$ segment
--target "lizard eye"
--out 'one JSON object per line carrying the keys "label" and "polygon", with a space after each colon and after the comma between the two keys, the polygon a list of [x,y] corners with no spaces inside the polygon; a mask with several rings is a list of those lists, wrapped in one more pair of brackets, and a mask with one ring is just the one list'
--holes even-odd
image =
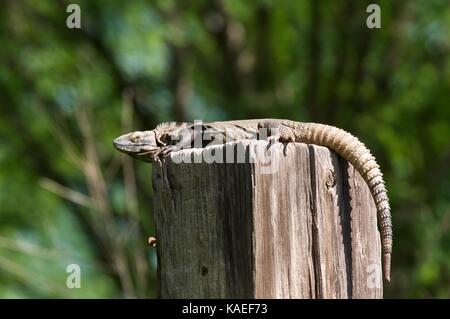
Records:
{"label": "lizard eye", "polygon": [[142,134],[137,133],[133,133],[130,138],[131,141],[135,143],[140,141],[142,136],[140,135]]}

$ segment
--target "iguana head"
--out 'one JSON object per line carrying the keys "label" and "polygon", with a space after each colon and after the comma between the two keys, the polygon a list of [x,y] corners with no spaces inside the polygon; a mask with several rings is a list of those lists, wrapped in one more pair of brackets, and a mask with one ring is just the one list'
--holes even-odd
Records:
{"label": "iguana head", "polygon": [[183,136],[183,132],[192,124],[183,122],[166,122],[158,125],[154,130],[142,131],[137,131],[123,135],[115,139],[113,143],[116,149],[133,157],[148,162],[154,162],[159,161],[159,156],[167,154],[178,147],[173,147]]}
{"label": "iguana head", "polygon": [[122,152],[144,161],[153,161],[153,154],[161,148],[160,142],[157,138],[154,131],[137,131],[120,136],[113,141],[113,144],[116,149]]}

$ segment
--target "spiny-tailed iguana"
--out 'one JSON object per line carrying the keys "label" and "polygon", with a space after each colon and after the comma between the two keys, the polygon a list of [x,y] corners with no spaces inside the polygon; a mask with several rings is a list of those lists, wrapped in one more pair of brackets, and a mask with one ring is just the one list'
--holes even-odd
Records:
{"label": "spiny-tailed iguana", "polygon": [[128,154],[138,159],[146,161],[158,161],[160,156],[165,156],[171,152],[186,148],[207,146],[203,144],[194,145],[199,136],[203,136],[208,145],[256,138],[260,132],[266,128],[268,140],[284,142],[297,142],[324,146],[336,152],[353,165],[367,183],[373,196],[376,205],[381,233],[381,237],[383,252],[383,272],[386,280],[390,281],[390,270],[392,246],[392,229],[390,209],[387,193],[379,166],[370,152],[356,137],[341,129],[331,126],[321,124],[296,122],[288,120],[270,119],[256,119],[254,120],[245,120],[202,123],[201,124],[169,122],[158,125],[154,130],[146,131],[138,131],[123,135],[114,140],[114,146],[120,151]]}

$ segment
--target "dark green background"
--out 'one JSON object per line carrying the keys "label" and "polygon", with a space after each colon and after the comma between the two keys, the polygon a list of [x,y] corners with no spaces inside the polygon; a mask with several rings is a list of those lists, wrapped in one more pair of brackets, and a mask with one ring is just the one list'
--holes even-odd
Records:
{"label": "dark green background", "polygon": [[[448,0],[373,1],[381,6],[381,29],[368,29],[366,7],[371,2],[343,0],[177,1],[76,1],[81,7],[81,29],[68,29],[66,7],[71,1],[46,0],[40,1],[2,0],[0,12],[0,297],[155,297],[155,252],[147,244],[147,237],[154,233],[152,214],[151,166],[122,156],[111,147],[113,138],[128,131],[153,128],[157,123],[168,120],[217,120],[274,117],[331,124],[350,131],[369,147],[380,163],[391,199],[394,229],[394,244],[392,282],[384,288],[386,297],[450,297],[450,8]],[[66,284],[66,266],[73,262],[82,268],[82,289],[67,289]]]}

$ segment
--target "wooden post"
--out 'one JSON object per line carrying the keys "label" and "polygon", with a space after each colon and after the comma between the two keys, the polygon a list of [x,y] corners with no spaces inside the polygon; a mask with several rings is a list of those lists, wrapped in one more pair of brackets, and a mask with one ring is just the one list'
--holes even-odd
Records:
{"label": "wooden post", "polygon": [[[352,166],[326,148],[298,143],[285,146],[277,142],[270,149],[272,162],[264,164],[259,155],[252,156],[253,148],[266,150],[267,143],[263,141],[245,141],[199,149],[184,150],[173,154],[161,165],[153,164],[154,209],[157,228],[158,273],[160,298],[382,298],[381,248],[376,218],[376,209],[368,187]],[[182,160],[198,159],[212,150],[215,155],[235,153],[233,163],[178,163]],[[243,149],[245,163],[235,163]]]}

